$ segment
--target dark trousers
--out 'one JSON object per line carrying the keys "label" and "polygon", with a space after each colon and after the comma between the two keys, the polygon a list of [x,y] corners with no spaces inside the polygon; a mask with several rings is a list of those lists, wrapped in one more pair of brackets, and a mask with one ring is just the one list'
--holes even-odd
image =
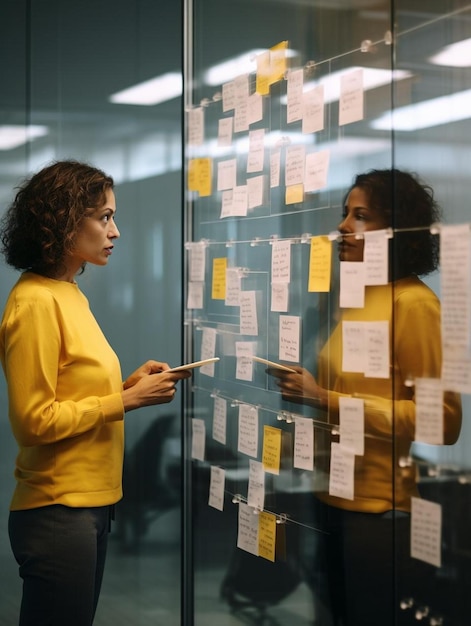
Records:
{"label": "dark trousers", "polygon": [[23,581],[23,590],[19,626],[92,626],[102,582],[110,523],[110,507],[74,508],[58,505],[52,505],[34,509],[10,512],[9,523],[10,544],[19,566],[19,573]]}

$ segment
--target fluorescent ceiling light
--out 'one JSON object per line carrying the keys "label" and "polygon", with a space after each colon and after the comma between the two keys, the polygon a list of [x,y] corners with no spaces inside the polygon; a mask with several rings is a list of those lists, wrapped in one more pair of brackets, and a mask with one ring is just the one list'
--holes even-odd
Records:
{"label": "fluorescent ceiling light", "polygon": [[467,119],[471,117],[471,89],[465,91],[459,92],[453,94],[432,99],[398,108],[382,115],[371,123],[372,128],[380,130],[389,130],[412,131],[416,130]]}
{"label": "fluorescent ceiling light", "polygon": [[182,73],[172,72],[148,80],[133,86],[111,95],[109,99],[112,103],[127,104],[131,104],[145,106],[152,106],[177,97],[182,94]]}
{"label": "fluorescent ceiling light", "polygon": [[0,125],[0,150],[8,150],[13,149],[44,135],[48,134],[48,126],[32,125],[27,126],[21,125]]}
{"label": "fluorescent ceiling light", "polygon": [[[397,70],[370,68],[356,66],[347,68],[332,73],[315,81],[311,81],[304,83],[303,90],[304,92],[317,86],[324,85],[324,100],[325,104],[340,100],[340,77],[352,71],[359,70],[363,70],[363,89],[365,91],[389,84],[393,81],[397,81],[412,77],[412,73],[405,70]],[[287,103],[287,97],[283,96],[281,100],[282,105]]]}
{"label": "fluorescent ceiling light", "polygon": [[446,66],[461,67],[471,67],[471,38],[445,46],[441,51],[429,58],[429,61],[434,64]]}
{"label": "fluorescent ceiling light", "polygon": [[[230,58],[225,61],[211,67],[204,73],[204,83],[211,86],[215,86],[223,84],[232,80],[239,76],[255,72],[257,68],[257,63],[256,58],[261,54],[268,52],[270,49],[253,49],[240,55]],[[289,58],[296,55],[295,51],[288,48],[286,51],[286,57]]]}

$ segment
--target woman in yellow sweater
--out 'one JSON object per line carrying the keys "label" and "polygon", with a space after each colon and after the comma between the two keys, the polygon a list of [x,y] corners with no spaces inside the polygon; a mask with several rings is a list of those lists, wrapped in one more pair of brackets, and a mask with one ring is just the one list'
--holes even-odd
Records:
{"label": "woman in yellow sweater", "polygon": [[[364,452],[354,456],[352,493],[328,489],[315,495],[318,519],[328,533],[322,547],[325,551],[330,602],[334,623],[346,626],[374,625],[389,626],[416,620],[405,611],[397,615],[402,594],[413,595],[419,600],[428,566],[410,558],[410,519],[411,497],[418,496],[414,467],[400,467],[399,460],[408,456],[415,434],[416,409],[413,382],[420,377],[441,379],[440,303],[434,292],[417,277],[436,270],[438,263],[438,238],[431,233],[430,226],[439,220],[439,212],[431,190],[410,173],[394,170],[374,170],[357,176],[346,197],[342,222],[339,226],[339,257],[342,262],[363,262],[364,233],[394,227],[395,233],[389,244],[389,283],[365,287],[365,299],[363,308],[342,308],[339,321],[319,355],[317,376],[298,366],[293,374],[271,369],[285,399],[325,409],[328,424],[338,431],[340,398],[361,399],[364,418]],[[389,353],[389,367],[386,373],[365,375],[360,364],[345,366],[347,328],[354,329],[357,322],[379,322],[386,323],[387,334],[380,346],[380,359]],[[461,423],[461,404],[458,394],[445,392],[443,404],[443,443],[452,444],[458,439]],[[318,469],[338,438],[328,429],[316,431],[316,446],[324,452],[316,457]],[[327,473],[333,469],[332,458]]]}
{"label": "woman in yellow sweater", "polygon": [[97,605],[103,573],[112,506],[122,497],[123,427],[124,413],[140,407],[170,402],[174,398],[176,382],[189,376],[188,372],[165,373],[169,367],[166,363],[149,360],[123,382],[118,358],[106,340],[75,280],[87,263],[104,266],[108,263],[119,234],[115,221],[116,208],[112,178],[94,167],[74,161],[60,161],[46,167],[24,182],[3,219],[1,236],[6,263],[23,272],[9,295],[0,328],[0,357],[7,383],[11,426],[19,448],[15,469],[16,487],[11,503],[9,530],[11,544],[24,585],[19,624],[23,626],[91,626]]}

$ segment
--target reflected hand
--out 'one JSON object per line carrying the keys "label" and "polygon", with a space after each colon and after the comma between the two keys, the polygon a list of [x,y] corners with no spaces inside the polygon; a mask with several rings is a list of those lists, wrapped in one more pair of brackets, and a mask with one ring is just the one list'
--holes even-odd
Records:
{"label": "reflected hand", "polygon": [[294,402],[310,404],[312,403],[319,404],[323,404],[326,393],[318,384],[313,375],[303,367],[289,365],[296,372],[287,372],[283,370],[272,368],[267,368],[266,372],[276,378],[276,383],[282,394],[283,399]]}

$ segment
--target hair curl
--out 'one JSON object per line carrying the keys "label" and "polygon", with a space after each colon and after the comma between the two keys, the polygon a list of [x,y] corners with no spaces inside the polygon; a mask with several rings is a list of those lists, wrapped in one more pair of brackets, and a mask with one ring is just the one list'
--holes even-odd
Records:
{"label": "hair curl", "polygon": [[441,220],[441,210],[434,198],[433,188],[421,181],[417,175],[396,169],[381,170],[373,169],[365,173],[357,175],[348,193],[355,187],[359,187],[366,192],[372,207],[385,217],[387,222],[394,230],[394,236],[391,242],[391,258],[393,278],[396,279],[411,275],[420,276],[430,274],[439,267],[439,237],[431,233],[430,227]]}
{"label": "hair curl", "polygon": [[55,162],[39,171],[20,185],[13,202],[8,208],[1,221],[0,234],[3,255],[7,264],[19,270],[31,270],[44,275],[53,275],[62,268],[65,257],[73,247],[76,235],[84,218],[90,214],[90,209],[97,209],[105,204],[107,191],[113,188],[114,180],[102,171],[85,163],[72,160]]}

